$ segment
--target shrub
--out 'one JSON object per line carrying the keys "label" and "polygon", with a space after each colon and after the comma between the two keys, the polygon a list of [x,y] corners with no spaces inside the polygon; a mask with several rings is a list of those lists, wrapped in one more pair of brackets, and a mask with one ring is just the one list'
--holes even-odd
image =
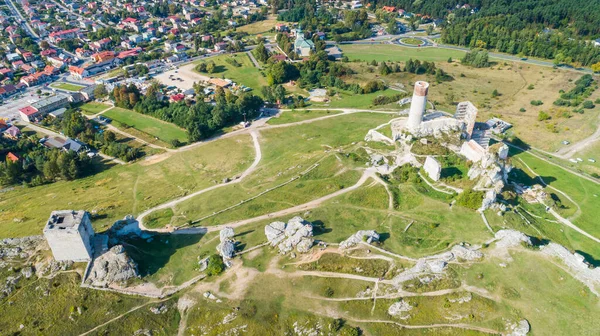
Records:
{"label": "shrub", "polygon": [[540,111],[538,115],[538,119],[539,121],[543,121],[551,119],[551,116],[547,113],[543,111]]}
{"label": "shrub", "polygon": [[457,204],[467,208],[475,210],[479,209],[482,203],[484,196],[484,192],[480,191],[475,191],[471,189],[467,189],[460,194],[457,198]]}
{"label": "shrub", "polygon": [[534,89],[534,85],[532,84],[531,84],[526,88],[529,90],[533,90]]}
{"label": "shrub", "polygon": [[585,100],[587,101],[584,101],[582,106],[584,107],[582,108],[589,109],[593,109],[595,106],[593,102],[589,100]]}
{"label": "shrub", "polygon": [[543,104],[544,103],[540,100],[533,100],[529,103],[534,106],[539,106]]}
{"label": "shrub", "polygon": [[522,112],[526,112],[526,109],[524,108],[520,108],[520,110],[518,111]]}

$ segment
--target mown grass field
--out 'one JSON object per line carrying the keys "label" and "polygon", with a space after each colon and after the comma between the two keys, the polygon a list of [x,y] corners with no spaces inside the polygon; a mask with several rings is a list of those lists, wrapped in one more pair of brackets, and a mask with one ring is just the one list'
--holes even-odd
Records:
{"label": "mown grass field", "polygon": [[345,55],[351,60],[370,61],[375,60],[379,62],[383,61],[387,62],[392,61],[406,61],[411,58],[423,61],[434,61],[438,62],[447,61],[450,57],[454,59],[460,59],[466,54],[462,51],[438,48],[411,48],[388,44],[372,45],[346,44],[341,44],[340,47]]}
{"label": "mown grass field", "polygon": [[103,113],[103,116],[107,117],[125,126],[134,128],[148,135],[144,140],[152,142],[153,138],[157,138],[168,144],[170,144],[173,140],[177,140],[183,143],[187,142],[187,135],[186,131],[171,123],[165,122],[149,116],[126,109],[115,107]]}
{"label": "mown grass field", "polygon": [[317,110],[293,110],[291,111],[285,111],[281,112],[279,116],[275,117],[269,119],[267,123],[271,125],[275,125],[286,124],[306,120],[337,114],[341,112],[337,111]]}
{"label": "mown grass field", "polygon": [[61,181],[33,188],[19,188],[2,194],[0,201],[0,238],[39,235],[51,211],[59,209],[82,209],[95,213],[93,224],[97,231],[103,231],[117,219],[121,219],[128,214],[136,215],[146,209],[191,192],[211,186],[246,169],[252,162],[255,154],[250,136],[239,136],[203,144],[183,152],[163,154],[128,165],[117,165],[91,176],[71,181]]}
{"label": "mown grass field", "polygon": [[[267,85],[266,78],[261,74],[260,70],[255,67],[247,54],[243,53],[238,54],[228,55],[224,55],[213,57],[208,60],[201,60],[194,63],[197,64],[204,62],[214,62],[217,67],[217,72],[209,74],[203,73],[201,74],[219,78],[225,78],[230,79],[239,84],[242,84],[253,89],[254,90],[254,94],[261,95],[260,88]],[[240,66],[235,66],[227,61],[228,59],[236,61]]]}
{"label": "mown grass field", "polygon": [[82,111],[83,113],[87,115],[91,115],[96,114],[111,107],[110,106],[110,105],[102,103],[96,102],[88,102],[79,107]]}
{"label": "mown grass field", "polygon": [[78,91],[86,87],[82,85],[71,84],[73,83],[59,82],[58,82],[56,83],[50,84],[50,87],[70,91]]}

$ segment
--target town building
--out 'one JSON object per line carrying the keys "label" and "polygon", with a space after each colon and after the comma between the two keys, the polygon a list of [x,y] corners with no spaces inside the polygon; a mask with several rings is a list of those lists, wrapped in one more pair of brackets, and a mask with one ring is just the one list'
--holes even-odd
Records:
{"label": "town building", "polygon": [[312,40],[308,39],[305,38],[303,34],[301,29],[297,29],[296,32],[296,38],[294,44],[294,50],[297,55],[301,57],[306,57],[310,56],[310,52],[315,49],[314,43]]}

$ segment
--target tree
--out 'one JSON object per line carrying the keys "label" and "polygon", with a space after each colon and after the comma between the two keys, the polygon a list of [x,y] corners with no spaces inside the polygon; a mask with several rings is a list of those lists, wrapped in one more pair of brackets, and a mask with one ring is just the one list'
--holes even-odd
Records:
{"label": "tree", "polygon": [[434,30],[433,24],[432,26],[431,24],[427,26],[426,31],[427,35],[432,35]]}
{"label": "tree", "polygon": [[98,84],[94,89],[93,94],[94,92],[94,97],[99,98],[103,98],[107,96],[108,94],[108,92],[105,85],[103,84]]}
{"label": "tree", "polygon": [[598,73],[596,72],[600,72],[600,61],[596,63],[591,65],[591,67],[592,71]]}
{"label": "tree", "polygon": [[219,274],[224,270],[225,266],[222,259],[219,255],[215,254],[212,254],[208,259],[208,265],[206,271],[207,275],[211,276],[215,276]]}
{"label": "tree", "polygon": [[262,42],[260,43],[259,43],[257,47],[252,51],[254,55],[259,61],[263,62],[263,63],[267,61],[269,57],[269,54],[266,48]]}
{"label": "tree", "polygon": [[387,75],[388,75],[392,72],[390,68],[388,66],[384,61],[382,61],[379,67],[379,73],[384,76]]}
{"label": "tree", "polygon": [[396,19],[394,18],[393,18],[388,22],[387,27],[387,33],[392,35],[397,34],[398,31]]}

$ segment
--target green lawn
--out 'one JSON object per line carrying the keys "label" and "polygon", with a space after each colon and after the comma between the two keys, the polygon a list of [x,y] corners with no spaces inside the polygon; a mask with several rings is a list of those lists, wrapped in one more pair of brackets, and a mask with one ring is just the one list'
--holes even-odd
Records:
{"label": "green lawn", "polygon": [[[266,78],[262,75],[259,69],[255,67],[246,53],[237,53],[239,54],[226,55],[210,58],[210,60],[204,61],[204,60],[196,62],[196,64],[204,62],[214,62],[217,67],[217,72],[209,74],[203,73],[205,75],[220,78],[222,77],[230,79],[237,83],[242,84],[253,89],[255,94],[260,95],[260,88],[267,85]],[[228,59],[234,60],[242,66],[237,67],[226,61]]]}
{"label": "green lawn", "polygon": [[351,60],[372,61],[372,60],[381,61],[406,61],[411,58],[423,61],[435,61],[439,62],[448,60],[448,58],[459,59],[463,57],[465,53],[463,51],[429,47],[425,48],[410,48],[387,44],[377,45],[357,45],[341,44],[340,47],[345,55]]}
{"label": "green lawn", "polygon": [[274,117],[268,120],[268,124],[273,125],[286,124],[304,120],[307,120],[325,116],[339,114],[339,111],[315,110],[293,110],[291,111],[286,111],[282,112],[278,117]]}
{"label": "green lawn", "polygon": [[423,41],[418,39],[412,38],[404,38],[400,40],[403,43],[413,45],[419,45],[423,43]]}
{"label": "green lawn", "polygon": [[152,138],[158,138],[169,145],[173,140],[177,140],[183,143],[187,141],[187,132],[173,124],[139,113],[129,110],[116,107],[102,114],[103,115],[123,125],[134,128],[148,135]]}
{"label": "green lawn", "polygon": [[83,112],[83,113],[87,115],[91,115],[96,114],[110,107],[110,105],[102,103],[96,102],[90,102],[83,104],[80,108]]}
{"label": "green lawn", "polygon": [[82,85],[78,85],[64,82],[58,82],[50,85],[50,87],[70,91],[78,91],[86,87]]}

